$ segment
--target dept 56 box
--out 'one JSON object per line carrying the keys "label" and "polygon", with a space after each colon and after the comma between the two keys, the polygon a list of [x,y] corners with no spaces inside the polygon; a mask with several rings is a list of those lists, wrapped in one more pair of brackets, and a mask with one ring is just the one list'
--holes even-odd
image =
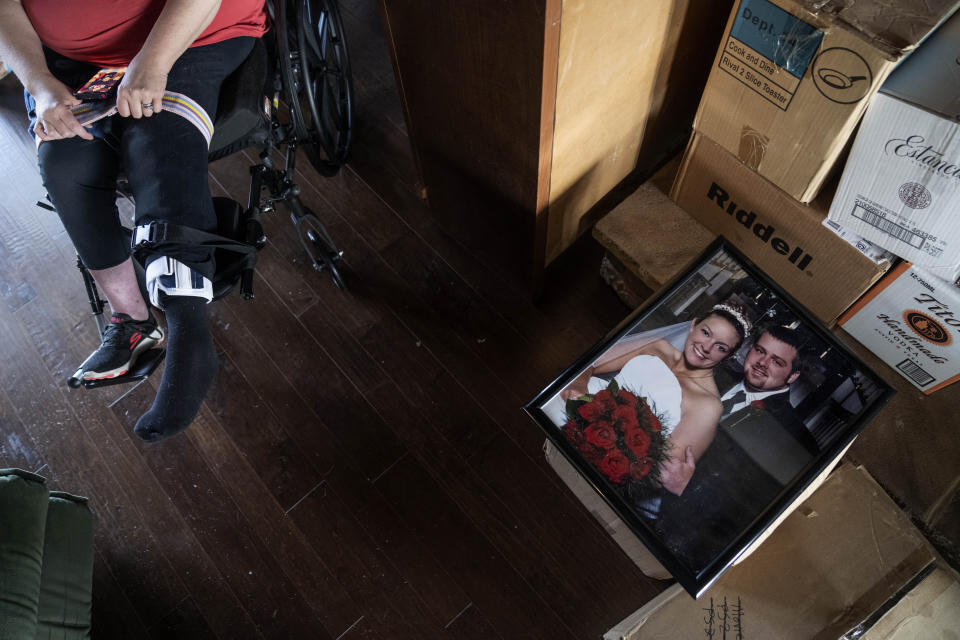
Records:
{"label": "dept 56 box", "polygon": [[901,59],[958,6],[955,0],[926,0],[922,2],[901,2],[882,0],[739,0],[734,6],[702,96],[694,127],[783,191],[805,204],[814,200],[844,150],[869,101]]}
{"label": "dept 56 box", "polygon": [[960,380],[960,290],[948,282],[932,276],[916,266],[905,262],[892,271],[841,317],[839,324],[851,335],[927,395]]}

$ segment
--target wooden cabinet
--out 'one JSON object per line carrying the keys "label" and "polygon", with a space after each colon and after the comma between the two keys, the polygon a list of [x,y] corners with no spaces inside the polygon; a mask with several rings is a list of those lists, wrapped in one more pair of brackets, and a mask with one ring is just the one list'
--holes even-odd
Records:
{"label": "wooden cabinet", "polygon": [[633,171],[648,172],[685,141],[731,2],[726,0],[381,0],[381,8],[415,155],[431,210],[465,241],[489,249],[496,244],[509,267],[522,271],[535,286],[548,266],[597,218],[596,202]]}

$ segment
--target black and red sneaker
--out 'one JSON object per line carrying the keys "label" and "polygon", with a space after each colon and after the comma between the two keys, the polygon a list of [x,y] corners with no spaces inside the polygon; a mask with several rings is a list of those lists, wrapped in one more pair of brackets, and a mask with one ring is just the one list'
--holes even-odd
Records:
{"label": "black and red sneaker", "polygon": [[152,316],[144,321],[135,321],[126,314],[115,313],[105,329],[100,347],[89,356],[80,366],[82,373],[79,377],[83,380],[100,380],[114,378],[126,374],[135,363],[138,356],[146,351],[163,343],[165,335]]}

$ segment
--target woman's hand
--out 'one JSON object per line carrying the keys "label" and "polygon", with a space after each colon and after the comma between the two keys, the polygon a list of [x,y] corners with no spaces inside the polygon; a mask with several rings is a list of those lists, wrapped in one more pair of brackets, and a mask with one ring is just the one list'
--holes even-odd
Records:
{"label": "woman's hand", "polygon": [[570,383],[568,387],[561,392],[561,398],[565,400],[573,399],[575,400],[588,393],[588,381],[593,375],[595,367],[591,366],[586,369],[583,373]]}
{"label": "woman's hand", "polygon": [[36,104],[37,123],[34,128],[34,132],[40,141],[48,141],[73,137],[77,136],[89,140],[93,139],[92,134],[79,124],[71,109],[81,103],[72,93],[67,86],[51,76],[33,83],[31,94]]}
{"label": "woman's hand", "polygon": [[138,118],[149,117],[162,110],[162,100],[166,87],[168,70],[138,55],[131,62],[118,87],[117,98],[117,111],[120,116]]}
{"label": "woman's hand", "polygon": [[695,469],[695,458],[692,446],[687,446],[684,451],[684,455],[682,460],[678,460],[674,458],[669,458],[662,463],[660,467],[660,477],[663,488],[678,496],[681,495],[694,473]]}

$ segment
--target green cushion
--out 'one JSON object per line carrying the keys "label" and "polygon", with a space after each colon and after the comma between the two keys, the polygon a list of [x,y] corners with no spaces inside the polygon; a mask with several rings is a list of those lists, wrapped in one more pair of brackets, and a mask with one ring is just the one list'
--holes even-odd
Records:
{"label": "green cushion", "polygon": [[0,638],[30,639],[34,637],[37,621],[44,539],[49,494],[44,477],[18,469],[0,469]]}
{"label": "green cushion", "polygon": [[47,517],[36,636],[37,640],[71,640],[90,637],[92,597],[93,554],[93,518],[87,504],[87,498],[51,490]]}

